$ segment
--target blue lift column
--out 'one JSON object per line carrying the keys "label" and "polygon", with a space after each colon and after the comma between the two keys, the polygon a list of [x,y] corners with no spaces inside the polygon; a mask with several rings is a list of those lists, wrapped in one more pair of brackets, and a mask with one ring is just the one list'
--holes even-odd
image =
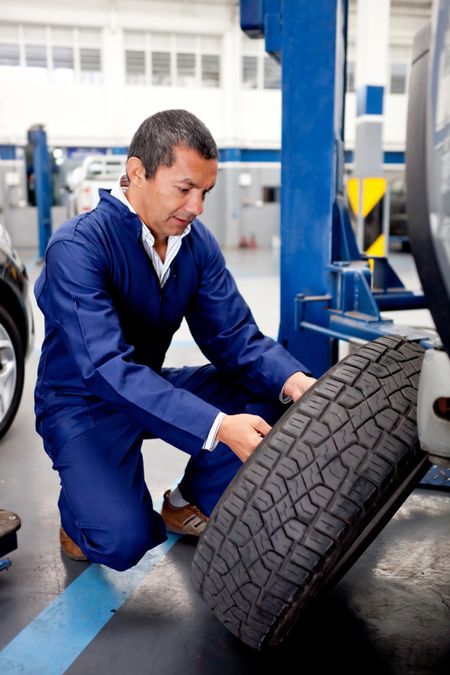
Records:
{"label": "blue lift column", "polygon": [[425,296],[407,291],[386,258],[372,258],[373,272],[367,255],[359,252],[344,196],[344,146],[343,139],[344,117],[346,45],[348,0],[317,0],[313,2],[280,0],[241,0],[241,27],[251,37],[265,37],[265,49],[282,63],[282,137],[281,244],[281,316],[279,340],[292,353],[309,366],[315,376],[320,376],[337,361],[338,340],[357,342],[375,339],[381,335],[395,333],[414,340],[428,340],[427,332],[396,324],[379,313],[384,310],[426,307]]}
{"label": "blue lift column", "polygon": [[281,315],[279,341],[293,354],[309,366],[315,376],[319,376],[336,362],[337,341],[324,334],[299,329],[298,311],[299,301],[303,296],[308,297],[308,322],[326,327],[328,322],[324,310],[327,303],[329,267],[332,261],[333,219],[336,215],[336,197],[338,193],[343,197],[343,179],[344,157],[343,134],[347,0],[315,0],[311,3],[282,0],[241,0],[241,27],[251,37],[265,37],[267,51],[282,62],[282,138],[281,161],[282,165],[281,214]]}
{"label": "blue lift column", "polygon": [[[332,261],[332,227],[337,192],[343,193],[344,148],[343,141],[345,58],[347,0],[314,0],[314,2],[281,2],[282,12],[281,46],[282,58],[282,153],[281,232],[281,318],[279,340],[293,354],[308,365],[315,376],[319,376],[336,362],[337,341],[321,334],[298,329],[295,296],[324,297],[328,291],[328,268]],[[324,300],[309,303],[309,322],[323,324]]]}
{"label": "blue lift column", "polygon": [[40,258],[44,257],[46,248],[51,235],[51,194],[50,163],[49,159],[46,133],[42,125],[35,125],[28,130],[28,141],[33,147],[33,158],[35,181],[35,191],[38,216],[39,250],[38,254]]}
{"label": "blue lift column", "polygon": [[[282,62],[282,153],[281,242],[281,315],[279,338],[288,350],[309,366],[315,376],[320,376],[336,362],[337,340],[367,341],[392,332],[431,347],[428,332],[396,324],[380,315],[380,310],[421,308],[427,305],[424,296],[407,291],[385,258],[375,259],[372,274],[367,256],[359,252],[348,214],[343,193],[344,153],[343,143],[347,14],[348,0],[317,0],[313,2],[288,0],[241,0],[241,27],[251,38],[265,37],[266,51]],[[431,475],[425,484],[441,485],[439,476]],[[430,471],[442,475],[442,469],[435,465]]]}

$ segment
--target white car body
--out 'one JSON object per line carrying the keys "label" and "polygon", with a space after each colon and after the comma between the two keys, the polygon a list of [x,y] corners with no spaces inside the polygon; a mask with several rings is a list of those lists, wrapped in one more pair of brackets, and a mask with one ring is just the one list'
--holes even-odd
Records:
{"label": "white car body", "polygon": [[73,171],[69,179],[69,187],[71,191],[71,196],[69,200],[69,214],[72,216],[92,210],[97,204],[99,200],[99,188],[112,189],[120,175],[124,173],[127,155],[89,155],[83,160],[82,164]]}

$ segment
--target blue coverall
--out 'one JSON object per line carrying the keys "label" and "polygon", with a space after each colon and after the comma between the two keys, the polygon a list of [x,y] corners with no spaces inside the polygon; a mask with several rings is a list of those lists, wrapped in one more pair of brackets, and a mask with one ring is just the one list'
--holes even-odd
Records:
{"label": "blue coverall", "polygon": [[[242,462],[222,442],[211,452],[201,449],[219,410],[230,414],[248,412],[261,415],[271,425],[283,411],[278,397],[287,378],[296,371],[309,372],[278,343],[262,335],[226,266],[216,240],[200,221],[195,220],[171,267],[171,272],[163,289],[141,242],[141,222],[138,216],[103,189],[98,207],[65,223],[53,236],[47,248],[45,264],[35,286],[36,299],[45,316],[45,333],[35,393],[36,425],[61,480],[60,509],[62,526],[90,560],[123,570],[137,563],[145,552],[166,539],[162,518],[154,510],[144,478],[141,444],[144,437],[159,437],[191,455],[180,489],[184,497],[209,515]],[[193,336],[211,364],[198,368],[162,368],[165,354],[184,316]]]}

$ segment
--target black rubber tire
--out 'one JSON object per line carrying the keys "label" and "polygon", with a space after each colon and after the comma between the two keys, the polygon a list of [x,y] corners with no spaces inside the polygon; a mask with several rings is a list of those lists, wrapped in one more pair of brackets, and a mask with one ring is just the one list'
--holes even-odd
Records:
{"label": "black rubber tire", "polygon": [[416,402],[418,382],[424,350],[421,346],[389,335],[362,346],[327,372],[304,396],[285,413],[231,482],[215,509],[197,546],[192,568],[193,584],[209,607],[227,628],[249,646],[258,649],[282,643],[301,614],[316,596],[339,579],[389,520],[429,467],[427,457],[419,447],[416,424]]}
{"label": "black rubber tire", "polygon": [[[0,325],[7,333],[13,348],[14,354],[16,373],[16,378],[13,393],[6,410],[0,410],[0,439],[6,434],[14,419],[20,403],[23,391],[25,367],[25,358],[23,344],[18,330],[14,322],[8,312],[2,307],[0,307]],[[0,373],[2,368],[2,356],[0,352]],[[0,400],[0,406],[2,405]]]}

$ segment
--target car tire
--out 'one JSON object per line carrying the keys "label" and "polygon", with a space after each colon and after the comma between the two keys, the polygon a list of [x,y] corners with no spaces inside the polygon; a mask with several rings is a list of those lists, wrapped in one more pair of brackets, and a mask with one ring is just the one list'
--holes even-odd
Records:
{"label": "car tire", "polygon": [[416,423],[416,402],[418,382],[424,350],[421,346],[395,336],[387,336],[363,345],[331,369],[296,403],[286,412],[236,475],[219,501],[197,546],[192,568],[193,585],[220,621],[244,643],[258,650],[281,643],[315,597],[338,581],[389,520],[429,467],[427,456],[419,447]]}
{"label": "car tire", "polygon": [[10,315],[4,308],[0,307],[0,438],[4,436],[11,425],[17,412],[22,395],[24,383],[25,359],[23,344],[17,328]]}

